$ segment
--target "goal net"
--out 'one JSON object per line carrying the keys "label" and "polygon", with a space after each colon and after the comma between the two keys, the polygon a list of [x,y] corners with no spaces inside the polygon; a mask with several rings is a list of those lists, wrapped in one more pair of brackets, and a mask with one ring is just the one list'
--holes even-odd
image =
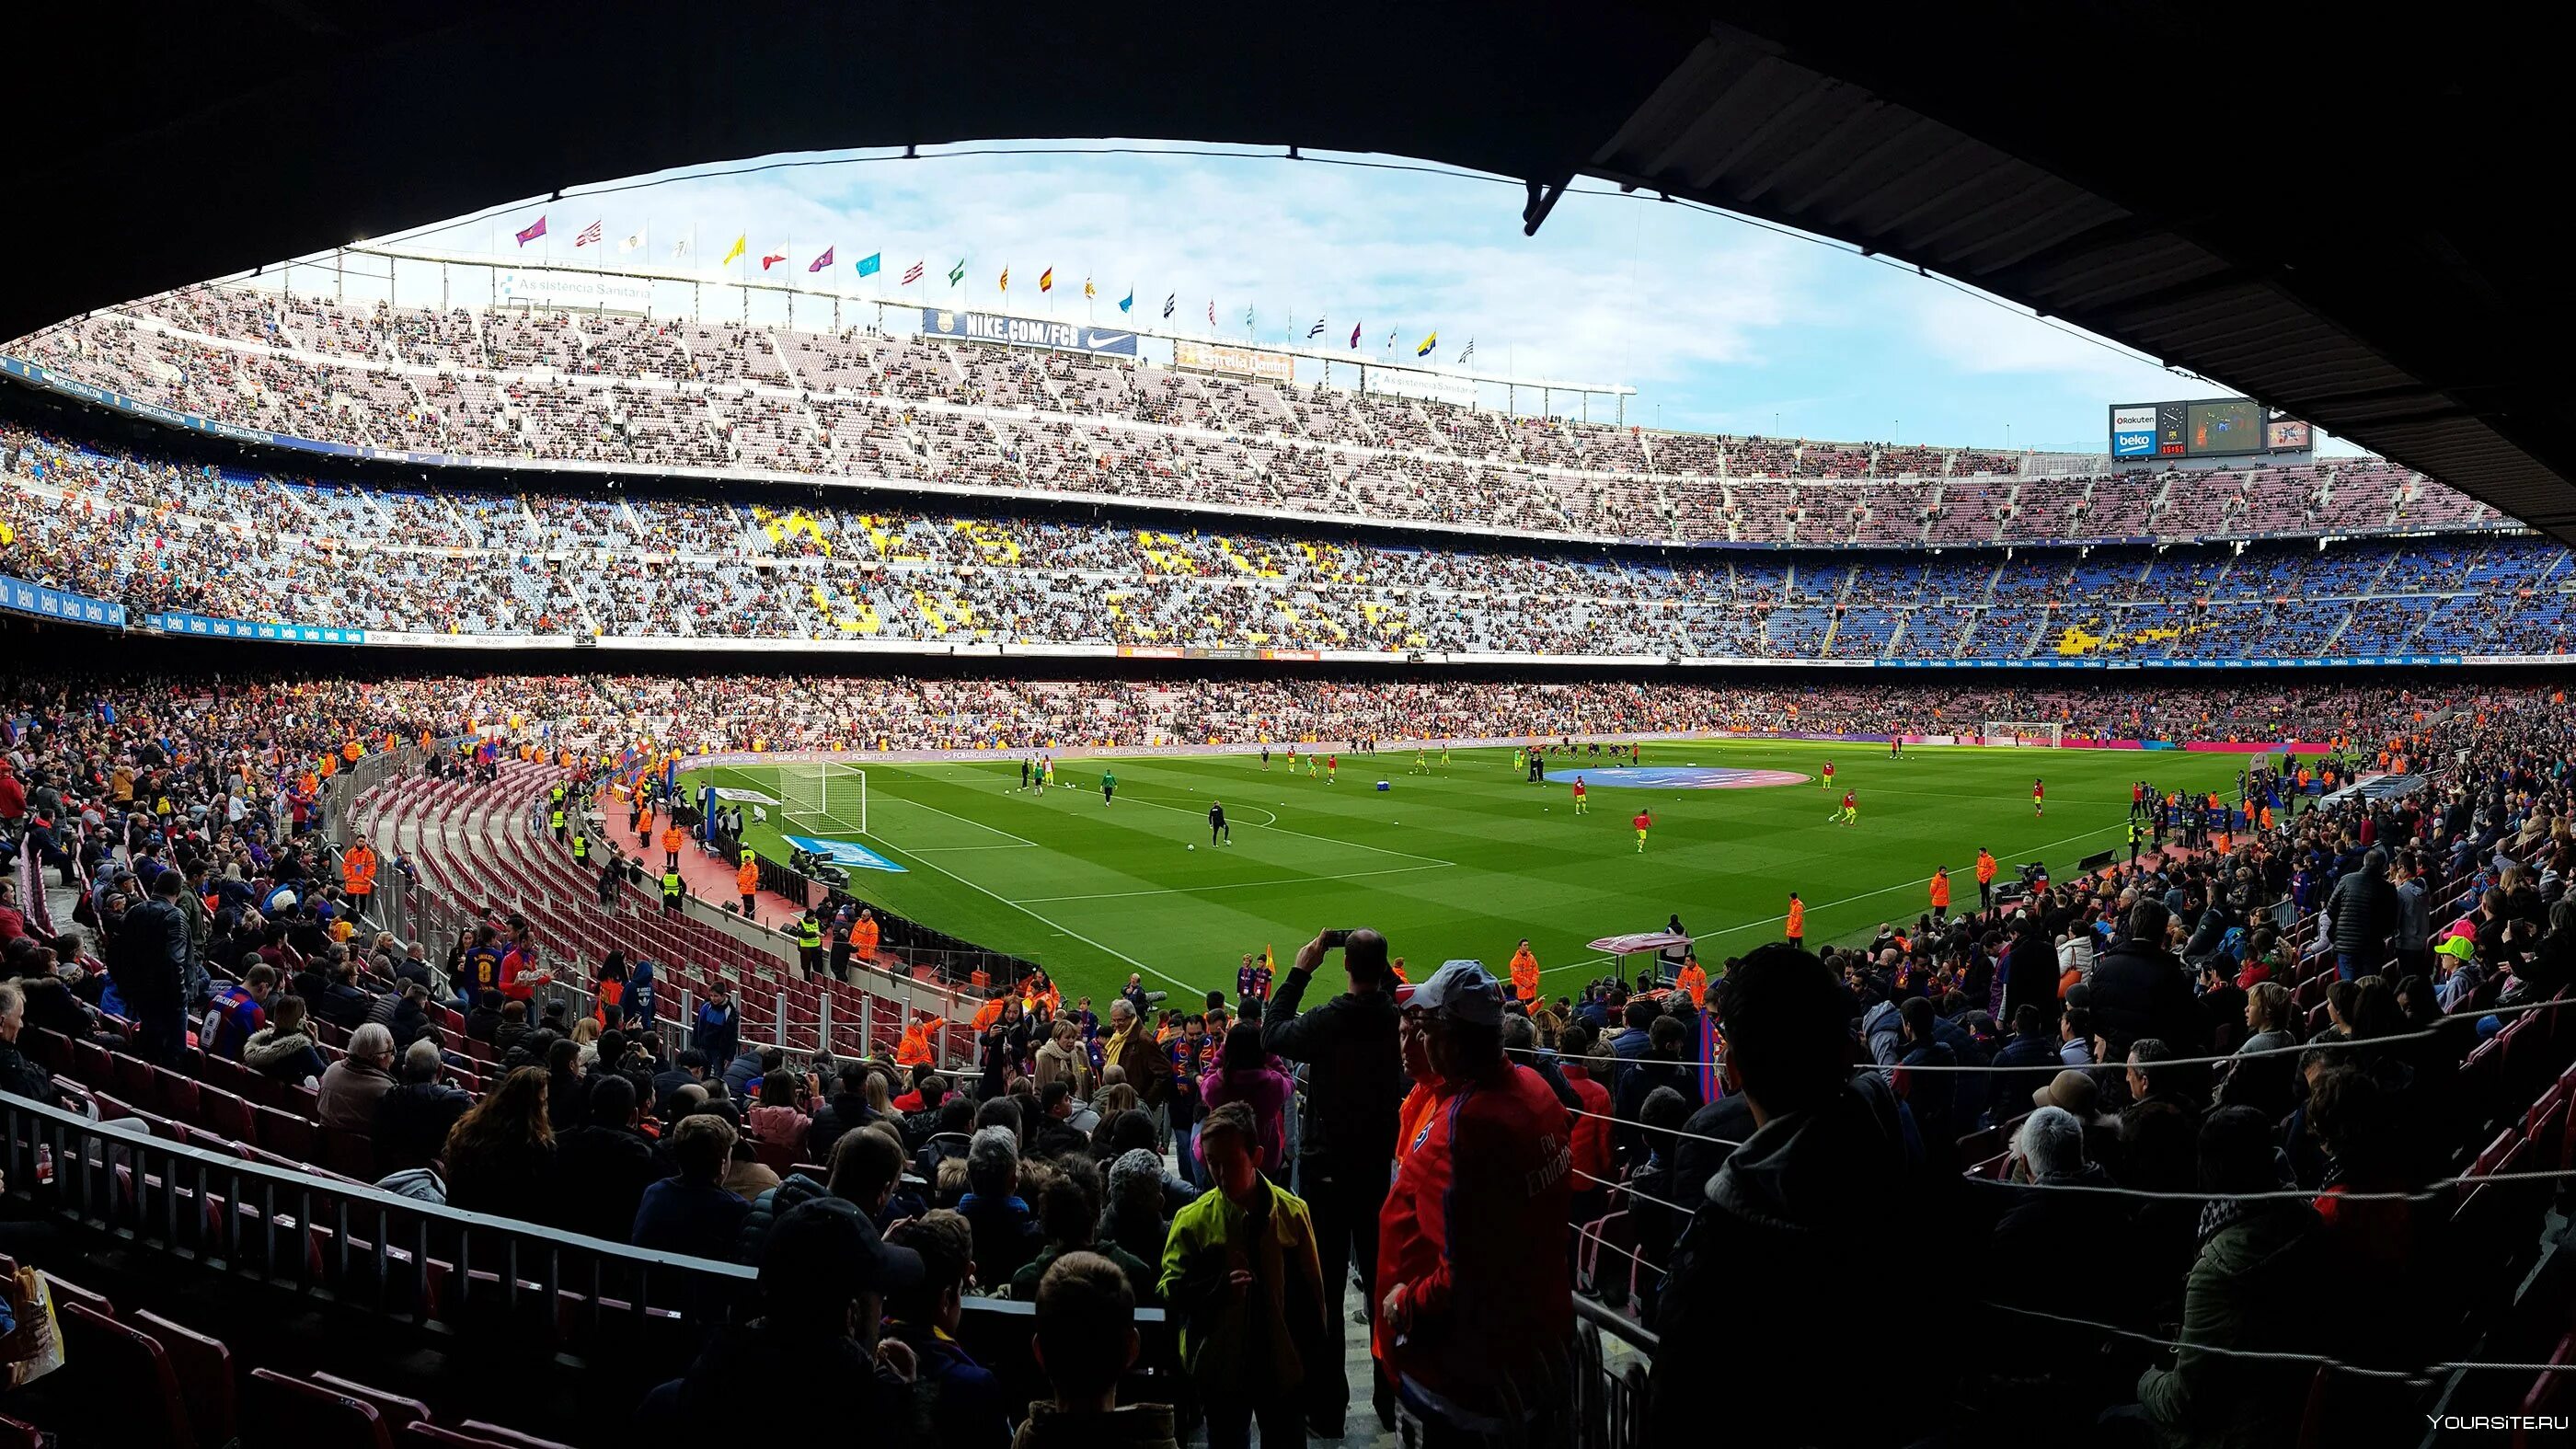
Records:
{"label": "goal net", "polygon": [[1982,726],[1982,737],[1985,744],[1992,746],[2058,747],[2062,740],[2062,727],[2059,723],[2033,721],[1989,720]]}
{"label": "goal net", "polygon": [[813,833],[865,834],[868,828],[866,771],[858,766],[823,762],[778,766],[778,787],[787,823]]}

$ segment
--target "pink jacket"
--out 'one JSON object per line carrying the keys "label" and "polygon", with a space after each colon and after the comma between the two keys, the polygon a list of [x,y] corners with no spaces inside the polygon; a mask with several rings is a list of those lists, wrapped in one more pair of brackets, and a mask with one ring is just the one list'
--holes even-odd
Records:
{"label": "pink jacket", "polygon": [[1212,1070],[1203,1076],[1199,1085],[1203,1107],[1210,1110],[1233,1100],[1250,1105],[1256,1119],[1260,1145],[1260,1166],[1275,1171],[1284,1164],[1284,1113],[1293,1096],[1293,1082],[1283,1073],[1264,1067],[1248,1070]]}
{"label": "pink jacket", "polygon": [[752,1138],[757,1141],[780,1145],[801,1150],[805,1142],[811,1119],[804,1113],[791,1106],[765,1105],[752,1107],[746,1117],[746,1125]]}

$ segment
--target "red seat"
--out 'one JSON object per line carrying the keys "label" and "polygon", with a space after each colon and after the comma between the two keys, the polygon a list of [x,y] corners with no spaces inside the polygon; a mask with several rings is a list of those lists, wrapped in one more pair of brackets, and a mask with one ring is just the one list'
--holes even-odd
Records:
{"label": "red seat", "polygon": [[375,1154],[371,1139],[365,1135],[325,1126],[316,1126],[315,1143],[320,1155],[319,1165],[331,1171],[361,1182],[376,1181]]}
{"label": "red seat", "polygon": [[257,1142],[260,1147],[299,1163],[313,1162],[316,1157],[315,1140],[316,1126],[308,1119],[296,1114],[267,1107],[254,1107],[253,1113],[257,1128]]}
{"label": "red seat", "polygon": [[85,1430],[95,1431],[103,1442],[164,1444],[176,1449],[193,1449],[197,1442],[174,1370],[157,1341],[84,1304],[65,1301],[58,1309],[65,1367],[76,1372]]}
{"label": "red seat", "polygon": [[5,1416],[0,1416],[0,1449],[44,1449],[47,1437],[32,1426]]}
{"label": "red seat", "polygon": [[199,1443],[210,1447],[231,1443],[236,1433],[236,1388],[230,1353],[223,1343],[146,1311],[135,1314],[131,1326],[160,1345],[179,1383],[186,1409]]}
{"label": "red seat", "polygon": [[254,1111],[250,1103],[232,1092],[210,1086],[200,1086],[199,1091],[199,1107],[196,1120],[206,1130],[245,1144],[257,1142]]}
{"label": "red seat", "polygon": [[153,1085],[154,1065],[143,1058],[118,1052],[112,1057],[113,1075],[112,1086],[118,1095],[129,1101],[147,1105],[157,1101]]}
{"label": "red seat", "polygon": [[22,1033],[21,1040],[29,1056],[51,1074],[59,1076],[72,1074],[72,1040],[64,1034],[43,1028],[30,1028]]}
{"label": "red seat", "polygon": [[428,1407],[420,1401],[398,1395],[328,1373],[316,1371],[307,1376],[312,1382],[373,1406],[391,1430],[398,1431],[410,1424],[427,1420],[431,1416]]}
{"label": "red seat", "polygon": [[196,1122],[200,1104],[200,1086],[194,1079],[155,1066],[153,1074],[155,1110],[177,1121]]}
{"label": "red seat", "polygon": [[519,1449],[569,1449],[556,1441],[542,1439],[518,1431],[476,1420],[469,1420],[462,1427],[462,1432],[479,1437],[489,1442]]}
{"label": "red seat", "polygon": [[505,1449],[500,1441],[434,1425],[424,1420],[405,1425],[402,1436],[405,1446],[419,1446],[423,1449],[438,1445],[442,1449]]}
{"label": "red seat", "polygon": [[103,1045],[84,1039],[75,1039],[70,1044],[72,1063],[71,1074],[88,1085],[111,1088],[115,1085],[115,1069],[111,1053]]}
{"label": "red seat", "polygon": [[254,1370],[246,1385],[244,1422],[250,1427],[243,1440],[243,1449],[392,1449],[388,1427],[373,1405],[315,1383],[289,1377],[267,1369]]}

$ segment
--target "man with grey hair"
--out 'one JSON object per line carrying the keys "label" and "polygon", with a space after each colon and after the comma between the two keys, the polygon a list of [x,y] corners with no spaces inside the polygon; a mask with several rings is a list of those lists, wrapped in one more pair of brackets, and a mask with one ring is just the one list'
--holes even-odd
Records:
{"label": "man with grey hair", "polygon": [[374,1132],[381,1102],[394,1085],[391,1069],[395,1053],[392,1035],[384,1025],[367,1022],[351,1033],[346,1058],[331,1064],[320,1080],[316,1103],[317,1119],[322,1126],[364,1136]]}
{"label": "man with grey hair", "polygon": [[1012,1128],[997,1125],[981,1128],[972,1135],[966,1157],[968,1189],[956,1206],[974,1232],[974,1263],[978,1279],[987,1285],[1005,1283],[1040,1250],[1043,1244],[1034,1217],[1017,1192],[1020,1139]]}
{"label": "man with grey hair", "polygon": [[[2087,1159],[2085,1122],[2075,1111],[2043,1104],[2026,1117],[2013,1139],[2009,1186],[1979,1186],[2010,1195],[1995,1221],[1991,1244],[1990,1298],[1998,1307],[2067,1313],[2067,1270],[2074,1263],[2087,1264],[2088,1282],[2083,1294],[2087,1302],[2116,1306],[2114,1312],[2153,1298],[2135,1265],[2151,1255],[2101,1252],[2104,1243],[2128,1241],[2138,1232],[2131,1203],[2117,1192],[2102,1165]],[[2061,1416],[2077,1414],[2084,1392],[2096,1394],[2083,1402],[2098,1407],[2098,1345],[2044,1318],[2004,1312],[1994,1315],[2001,1346],[1991,1362],[2035,1412],[2052,1409]]]}
{"label": "man with grey hair", "polygon": [[1104,1069],[1123,1069],[1126,1082],[1136,1090],[1141,1104],[1155,1119],[1158,1144],[1168,1139],[1168,1105],[1174,1069],[1170,1056],[1133,1002],[1123,995],[1110,1001],[1110,1034],[1103,1046]]}

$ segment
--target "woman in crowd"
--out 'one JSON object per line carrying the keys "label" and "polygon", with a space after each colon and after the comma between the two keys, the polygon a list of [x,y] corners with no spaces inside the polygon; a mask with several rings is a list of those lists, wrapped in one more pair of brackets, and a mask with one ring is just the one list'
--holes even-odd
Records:
{"label": "woman in crowd", "polygon": [[531,1221],[542,1220],[551,1200],[555,1141],[548,1118],[549,1076],[543,1069],[525,1068],[506,1075],[497,1089],[466,1112],[449,1132],[444,1154],[450,1207]]}

